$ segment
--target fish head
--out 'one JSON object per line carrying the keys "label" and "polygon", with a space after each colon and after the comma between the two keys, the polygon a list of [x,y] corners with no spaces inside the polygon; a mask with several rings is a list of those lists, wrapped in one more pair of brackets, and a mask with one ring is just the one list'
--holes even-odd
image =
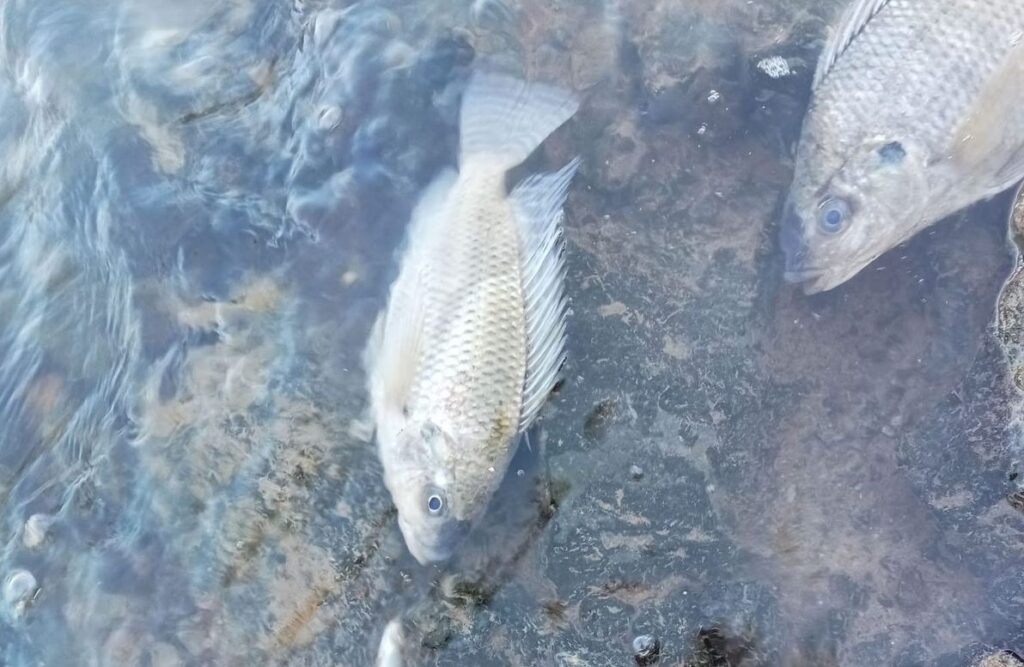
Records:
{"label": "fish head", "polygon": [[927,224],[926,210],[929,200],[926,151],[911,141],[876,137],[854,143],[816,137],[813,127],[802,139],[793,183],[785,210],[780,239],[785,258],[785,277],[788,282],[801,284],[807,294],[830,290],[847,281],[881,255],[909,238]]}
{"label": "fish head", "polygon": [[398,512],[398,523],[408,549],[420,564],[424,565],[448,560],[468,533],[471,524],[458,509],[452,487],[452,476],[445,464],[446,452],[456,451],[453,437],[432,422],[425,421],[402,429],[387,443],[382,443],[381,450],[385,481]]}

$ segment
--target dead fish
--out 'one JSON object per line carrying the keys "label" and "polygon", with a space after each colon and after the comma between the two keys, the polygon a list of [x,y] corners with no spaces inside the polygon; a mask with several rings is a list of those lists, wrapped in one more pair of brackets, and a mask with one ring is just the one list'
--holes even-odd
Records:
{"label": "dead fish", "polygon": [[397,508],[399,525],[409,551],[422,564],[447,560],[483,512],[502,479],[521,434],[532,424],[553,386],[564,359],[566,312],[561,218],[566,192],[579,163],[576,159],[556,173],[528,177],[507,193],[506,173],[526,159],[547,136],[574,115],[578,104],[571,94],[551,86],[524,82],[504,75],[476,73],[466,89],[461,106],[459,170],[442,172],[425,191],[413,212],[398,275],[364,353],[370,403],[386,485]]}
{"label": "dead fish", "polygon": [[882,254],[945,217],[973,203],[1006,190],[1024,178],[1024,0],[854,0],[829,38],[816,69],[811,106],[805,119],[781,235],[788,281],[802,283],[807,294],[832,289],[852,277]]}
{"label": "dead fish", "polygon": [[385,627],[382,633],[375,663],[375,667],[402,667],[404,662],[402,654],[402,649],[405,639],[401,616],[395,616]]}

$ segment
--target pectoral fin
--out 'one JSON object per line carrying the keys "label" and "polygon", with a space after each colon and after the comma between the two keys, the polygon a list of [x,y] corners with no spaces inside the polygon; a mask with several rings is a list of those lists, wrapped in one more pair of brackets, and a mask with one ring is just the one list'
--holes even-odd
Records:
{"label": "pectoral fin", "polygon": [[1019,85],[1024,78],[1024,43],[1007,52],[998,69],[987,78],[985,87],[977,96],[970,111],[955,133],[950,153],[959,172],[977,183],[977,188],[983,196],[990,196],[1007,189],[1024,178],[1024,89]]}

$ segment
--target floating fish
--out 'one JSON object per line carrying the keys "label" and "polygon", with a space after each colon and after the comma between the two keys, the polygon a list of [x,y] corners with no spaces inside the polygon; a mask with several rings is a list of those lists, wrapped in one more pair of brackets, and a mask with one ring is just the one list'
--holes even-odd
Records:
{"label": "floating fish", "polygon": [[807,294],[828,290],[845,282],[885,252],[929,226],[971,204],[1004,191],[1024,178],[1024,0],[854,0],[829,38],[816,70],[811,107],[805,120],[781,236],[788,281],[802,283]]}
{"label": "floating fish", "polygon": [[399,525],[410,552],[421,564],[447,560],[483,513],[504,475],[521,435],[530,427],[554,385],[564,357],[566,310],[561,222],[563,205],[578,159],[552,174],[527,177],[509,193],[505,184],[507,172],[525,160],[547,136],[574,115],[578,104],[571,94],[545,84],[527,83],[504,75],[477,73],[467,87],[461,106],[459,171],[443,171],[425,191],[413,212],[398,276],[392,286],[386,308],[379,316],[364,355],[371,408],[386,485],[397,508]]}

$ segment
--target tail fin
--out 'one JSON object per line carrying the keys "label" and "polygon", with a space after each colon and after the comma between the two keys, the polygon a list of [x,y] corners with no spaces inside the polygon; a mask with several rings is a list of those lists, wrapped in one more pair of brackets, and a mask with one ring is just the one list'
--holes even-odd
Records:
{"label": "tail fin", "polygon": [[463,96],[461,112],[461,165],[479,157],[509,169],[521,163],[555,130],[568,120],[578,108],[578,103],[571,93],[555,87],[538,83],[528,83],[507,75],[477,72],[472,78]]}

